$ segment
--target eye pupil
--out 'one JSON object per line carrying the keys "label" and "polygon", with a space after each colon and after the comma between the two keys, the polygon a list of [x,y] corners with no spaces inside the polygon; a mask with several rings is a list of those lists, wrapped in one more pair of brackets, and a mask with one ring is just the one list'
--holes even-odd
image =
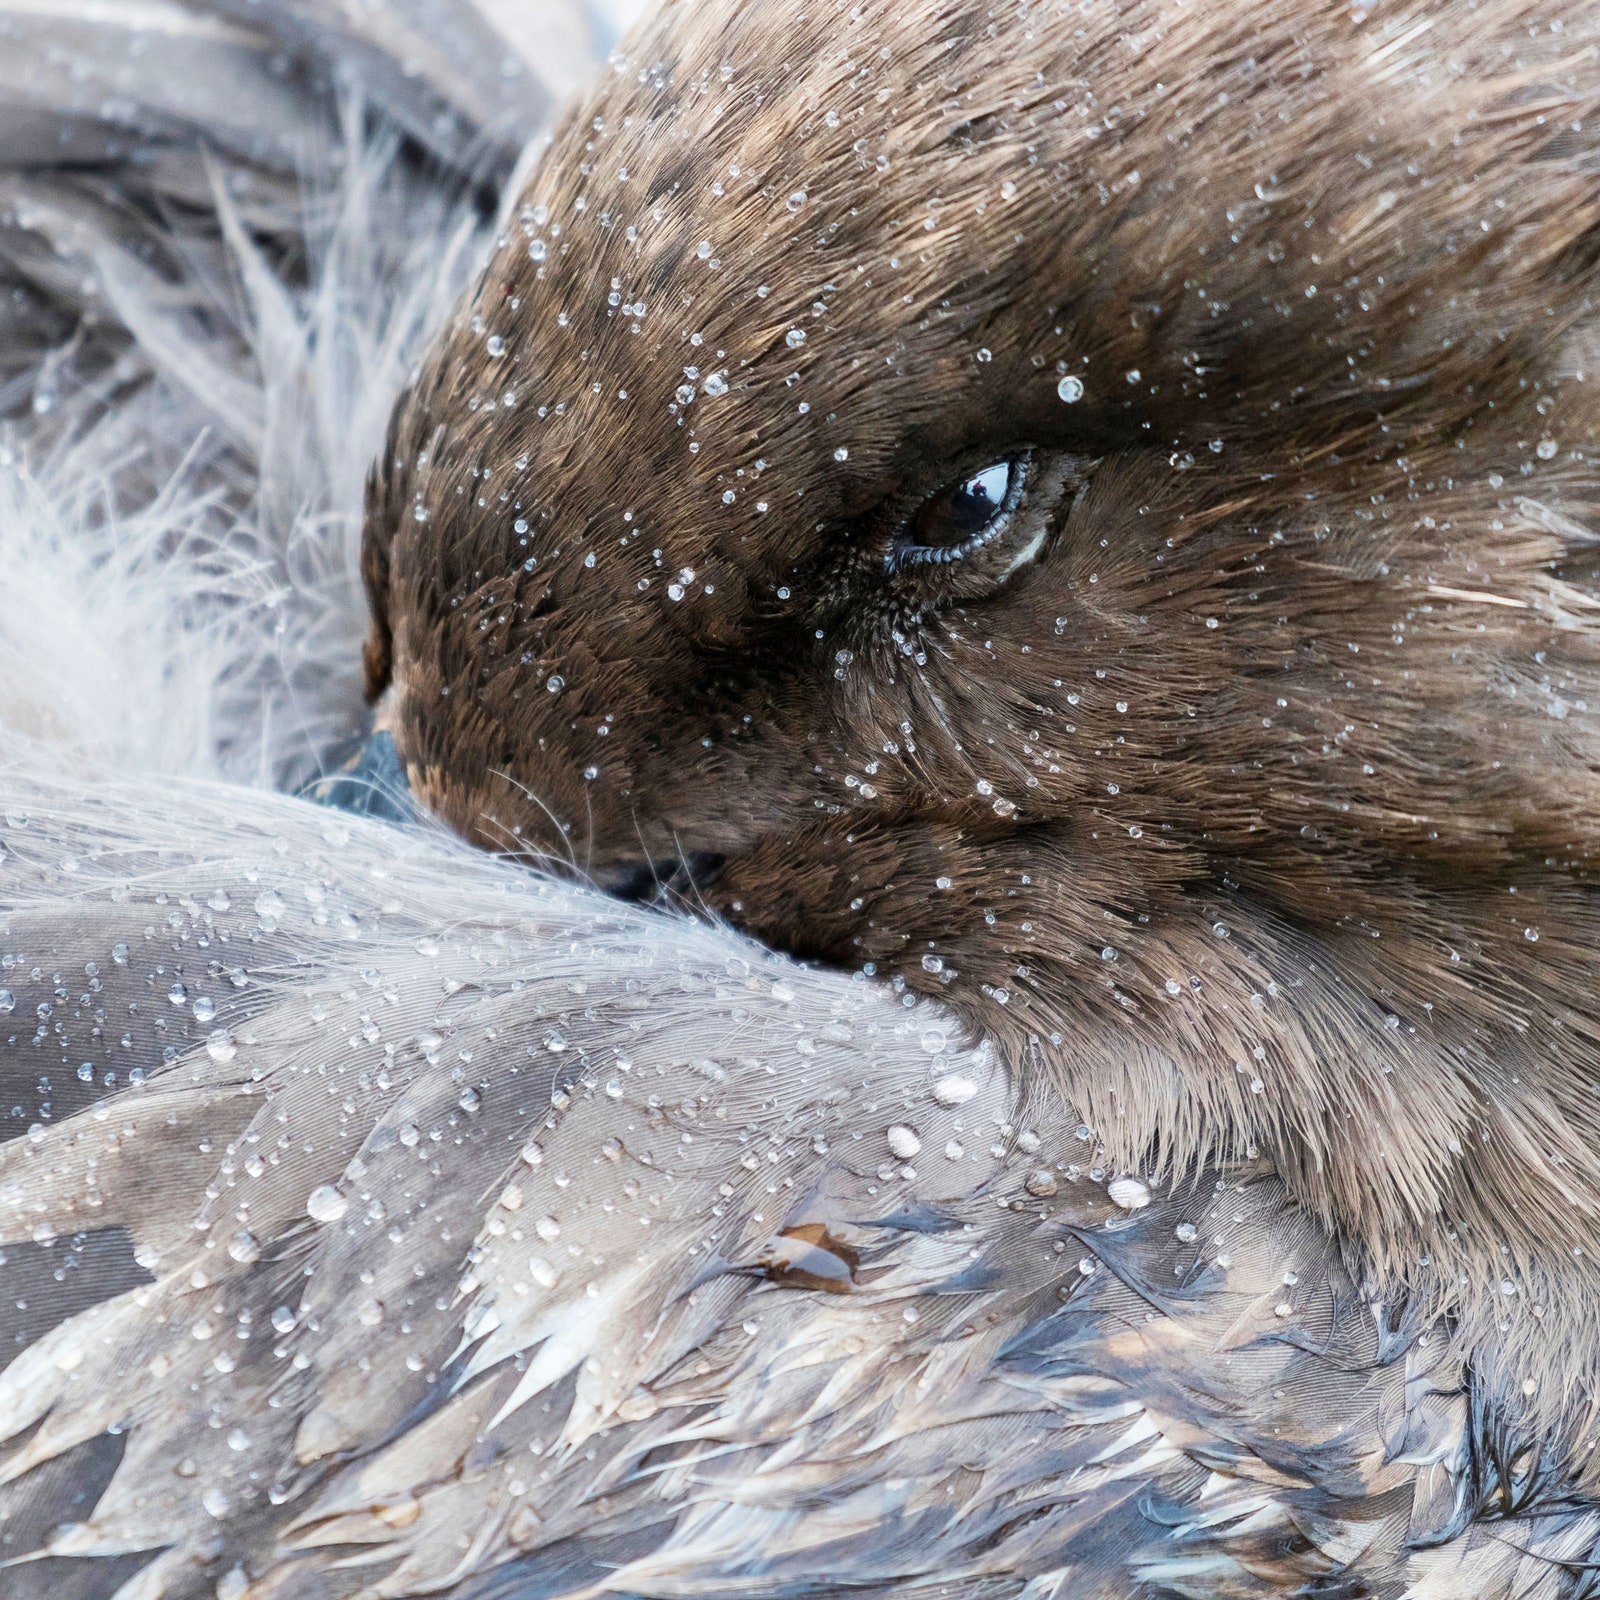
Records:
{"label": "eye pupil", "polygon": [[917,542],[927,549],[949,549],[959,546],[984,530],[1004,508],[1013,473],[1012,462],[997,462],[947,488],[926,502],[919,512],[915,523]]}

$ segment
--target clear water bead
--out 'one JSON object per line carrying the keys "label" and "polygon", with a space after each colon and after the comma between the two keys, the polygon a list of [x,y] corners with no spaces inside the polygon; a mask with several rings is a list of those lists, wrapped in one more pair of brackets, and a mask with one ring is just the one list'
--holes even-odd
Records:
{"label": "clear water bead", "polygon": [[933,1086],[933,1099],[942,1107],[951,1108],[967,1103],[978,1094],[978,1086],[974,1080],[964,1074],[952,1073],[940,1078]]}
{"label": "clear water bead", "polygon": [[898,1160],[909,1160],[918,1154],[922,1147],[921,1139],[913,1128],[905,1124],[896,1124],[887,1129],[886,1140],[890,1151]]}
{"label": "clear water bead", "polygon": [[349,1208],[349,1200],[334,1185],[321,1185],[314,1189],[308,1197],[306,1206],[307,1214],[315,1221],[322,1223],[335,1223],[345,1216]]}

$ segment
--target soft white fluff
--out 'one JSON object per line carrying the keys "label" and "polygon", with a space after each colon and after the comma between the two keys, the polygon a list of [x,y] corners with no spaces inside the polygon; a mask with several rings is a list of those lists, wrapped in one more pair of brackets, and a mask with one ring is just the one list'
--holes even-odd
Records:
{"label": "soft white fluff", "polygon": [[137,341],[124,366],[149,373],[107,409],[102,386],[79,390],[0,442],[0,740],[53,761],[295,787],[359,719],[359,648],[366,612],[357,574],[363,486],[394,396],[428,335],[473,271],[491,225],[470,196],[407,172],[395,134],[371,131],[352,109],[338,171],[304,186],[306,281],[296,287],[275,272],[241,225],[220,182],[214,187],[228,277],[198,255],[181,295],[103,238],[86,246],[106,299]]}

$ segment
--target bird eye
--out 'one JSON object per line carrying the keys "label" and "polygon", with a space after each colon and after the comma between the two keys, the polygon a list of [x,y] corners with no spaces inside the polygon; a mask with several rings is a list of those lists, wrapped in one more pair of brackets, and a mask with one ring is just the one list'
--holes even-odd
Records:
{"label": "bird eye", "polygon": [[992,543],[1004,533],[1027,487],[1031,466],[1031,452],[1010,459],[993,462],[945,486],[924,501],[894,539],[888,562],[893,569],[953,563]]}
{"label": "bird eye", "polygon": [[930,494],[889,501],[873,531],[876,568],[895,594],[920,606],[932,607],[983,600],[1040,557],[1065,522],[1097,463],[1091,458],[1043,446],[1019,445],[1003,456],[973,454],[954,463],[956,473]]}

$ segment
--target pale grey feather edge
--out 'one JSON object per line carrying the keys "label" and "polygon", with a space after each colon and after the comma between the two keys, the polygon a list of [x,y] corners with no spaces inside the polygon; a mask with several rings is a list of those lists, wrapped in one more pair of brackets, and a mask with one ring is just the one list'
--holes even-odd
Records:
{"label": "pale grey feather edge", "polygon": [[[85,8],[68,0],[0,0],[0,406],[0,412],[46,436],[62,390],[105,381],[119,357],[138,352],[143,328],[125,328],[108,263],[165,273],[171,294],[195,313],[184,335],[198,348],[226,342],[236,318],[227,272],[190,271],[195,254],[222,255],[213,217],[218,183],[257,238],[292,264],[324,192],[352,156],[346,113],[352,105],[375,111],[430,155],[436,167],[416,179],[443,191],[478,183],[487,202],[573,83],[588,51],[606,44],[594,18],[571,0],[541,0],[519,14],[520,39],[504,36],[473,0],[386,0],[356,8],[322,0],[142,0],[138,5]],[[544,32],[563,42],[544,66],[529,50]],[[249,363],[233,341],[233,367]]]}
{"label": "pale grey feather edge", "polygon": [[[1516,1403],[1467,1367],[1447,1330],[1373,1303],[1353,1266],[1260,1169],[1219,1171],[1135,1210],[1115,1205],[1067,1108],[1032,1105],[1024,1126],[1003,1065],[964,1044],[938,1010],[774,958],[729,933],[642,914],[477,857],[445,841],[237,790],[50,784],[11,773],[0,828],[0,984],[12,997],[0,1034],[0,1229],[10,1361],[0,1378],[0,1593],[91,1600],[317,1600],[441,1593],[472,1600],[591,1595],[1253,1596],[1270,1594],[1573,1597],[1587,1594],[1597,1517],[1515,1431]],[[854,1293],[785,1289],[754,1268],[774,1232],[821,1221],[862,1254]]]}
{"label": "pale grey feather edge", "polygon": [[[148,0],[138,5],[99,8],[14,0],[0,6],[0,102],[30,135],[26,145],[7,146],[7,164],[64,164],[43,135],[52,122],[74,160],[122,160],[139,144],[199,138],[226,154],[293,175],[328,145],[335,128],[329,92],[338,79],[366,93],[425,147],[450,164],[483,163],[486,144],[508,162],[548,116],[553,97],[536,70],[469,0],[383,0],[356,8],[321,0]],[[561,0],[541,0],[545,11],[561,11]]]}

